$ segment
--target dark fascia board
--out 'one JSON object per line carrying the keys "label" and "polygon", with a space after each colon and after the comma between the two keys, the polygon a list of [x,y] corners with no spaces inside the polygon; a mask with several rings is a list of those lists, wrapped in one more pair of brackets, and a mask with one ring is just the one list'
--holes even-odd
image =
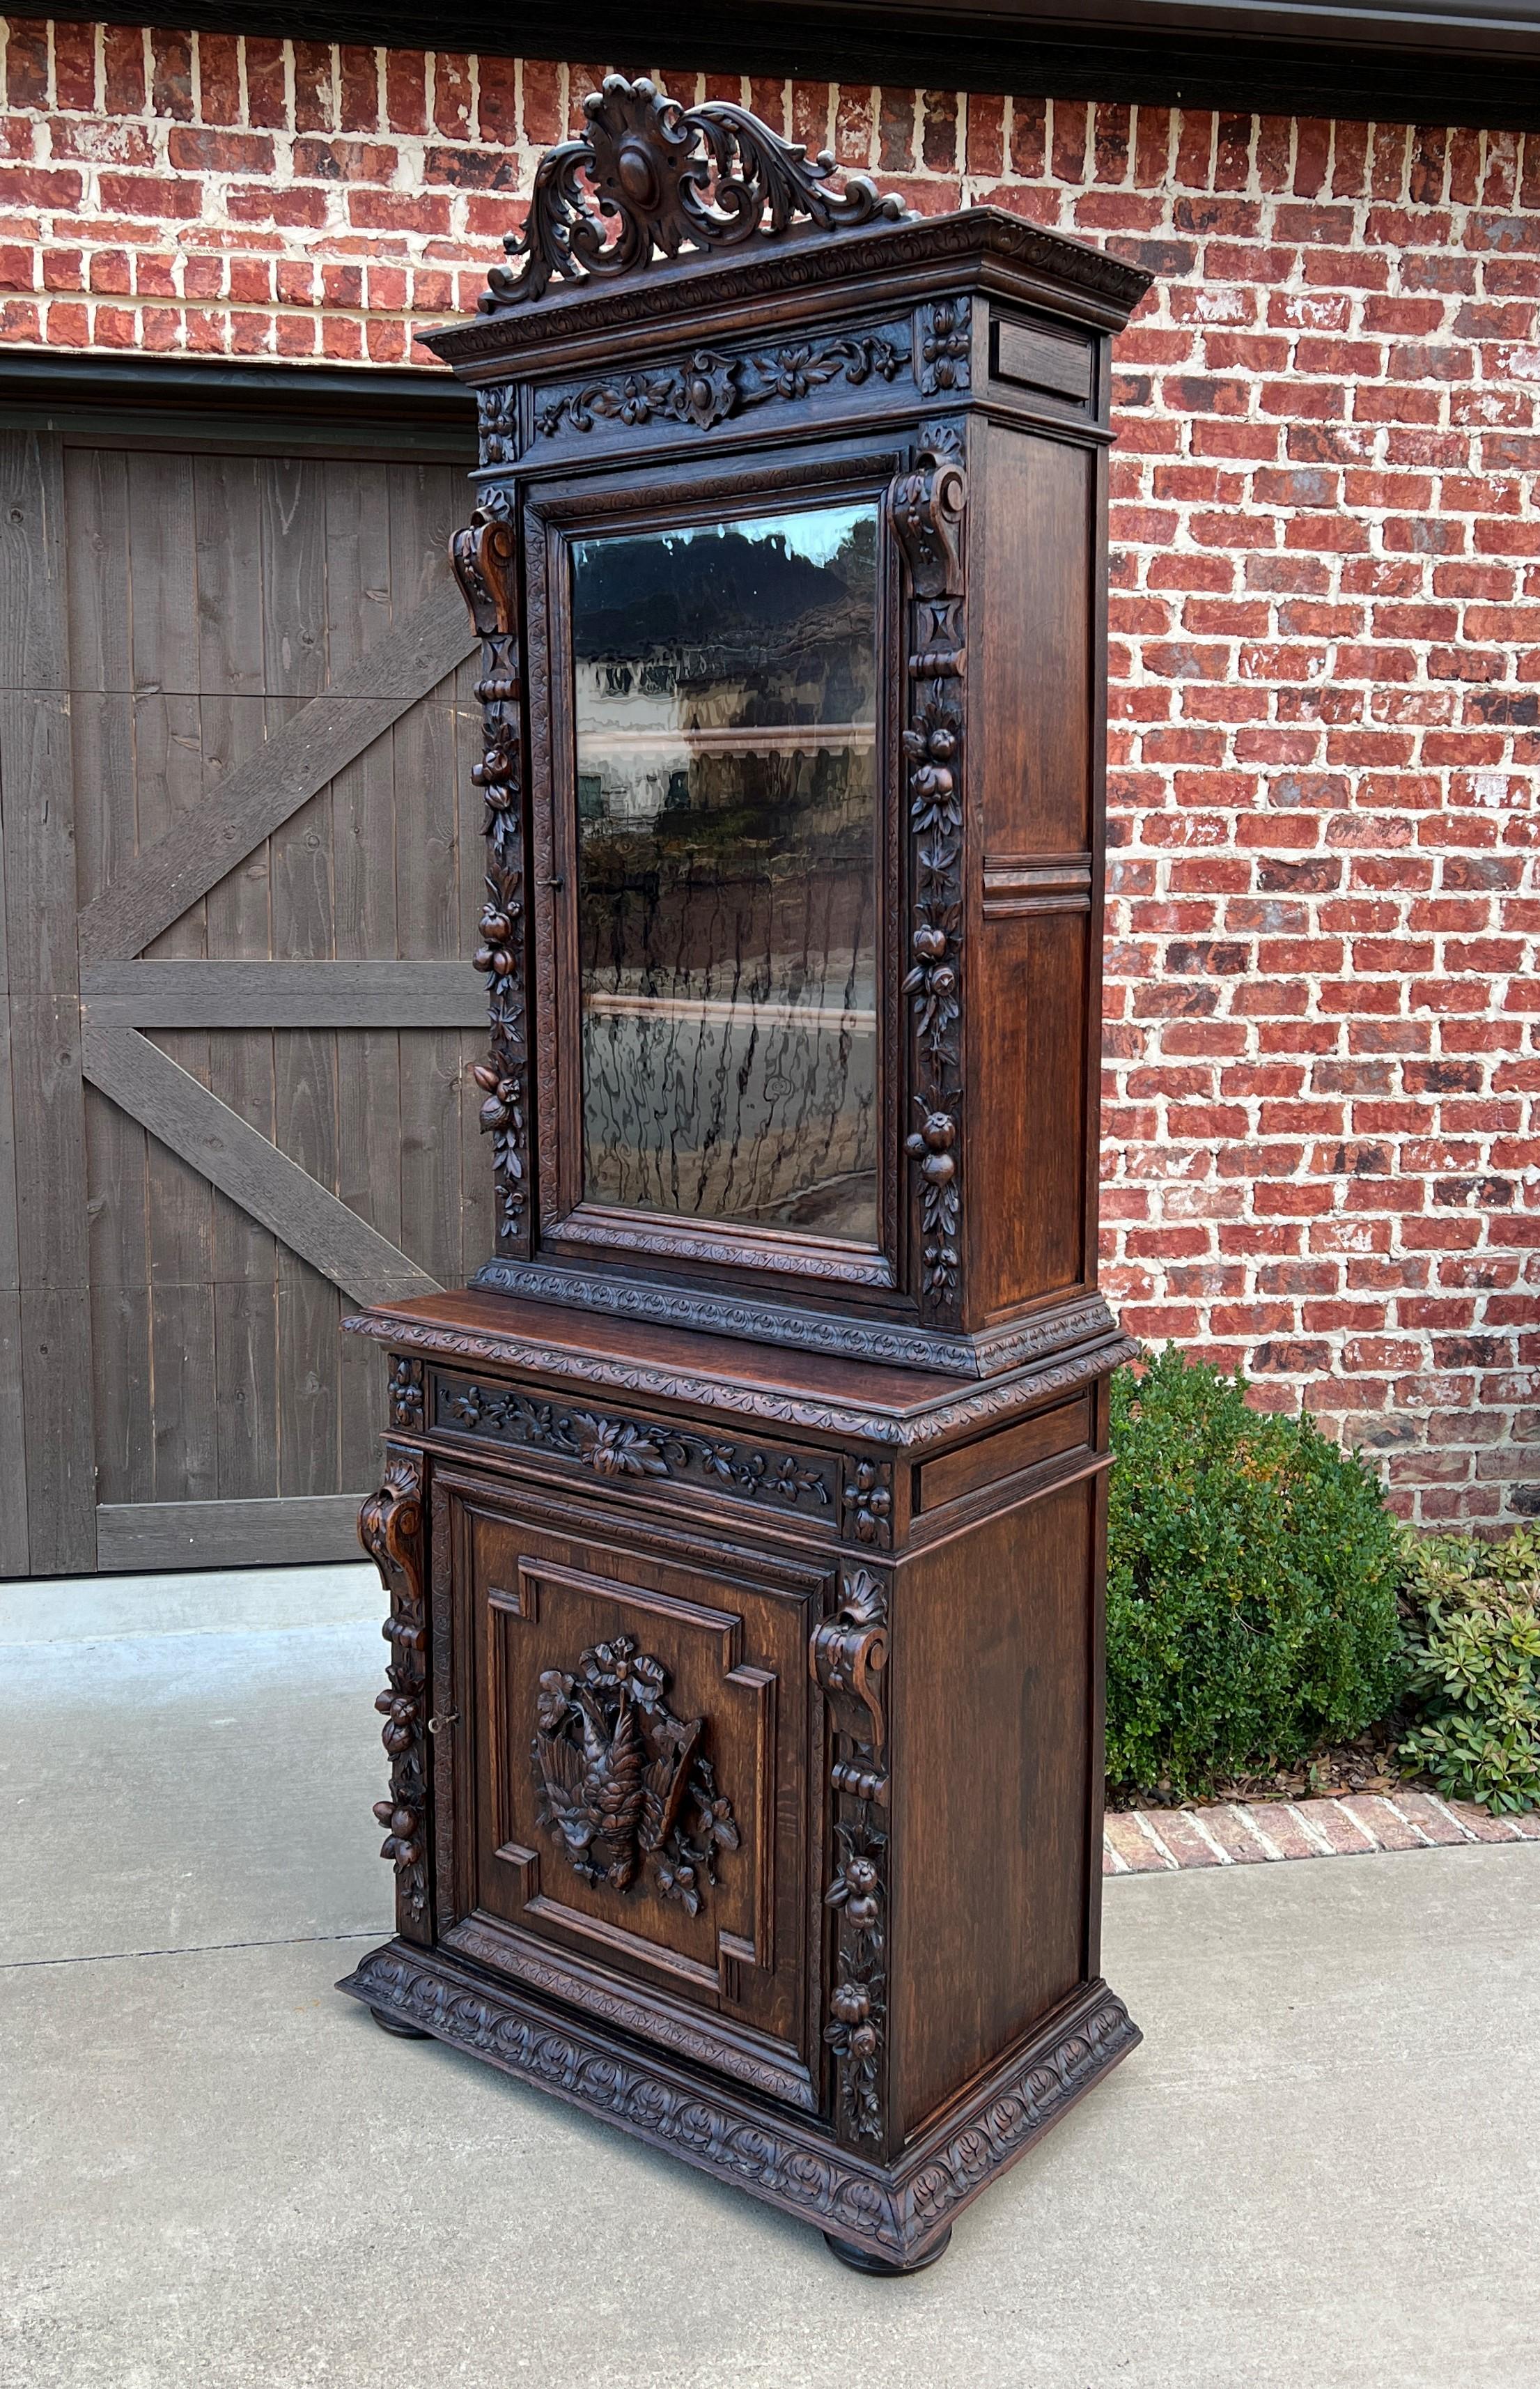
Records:
{"label": "dark fascia board", "polygon": [[409,454],[473,463],[477,448],[475,400],[455,379],[426,364],[417,372],[362,367],[314,367],[138,356],[118,357],[7,349],[0,351],[0,427],[52,427],[88,440],[125,436],[137,444],[173,445],[189,437],[212,437],[244,448]]}
{"label": "dark fascia board", "polygon": [[[193,27],[401,47],[606,61],[635,70],[735,72],[1275,113],[1540,130],[1540,0],[1453,0],[1401,8],[1368,0],[1340,9],[1285,0],[1100,0],[1071,9],[1061,0],[763,0],[735,10],[626,6],[593,0],[578,21],[546,6],[513,5],[489,19],[452,1],[433,15],[402,0],[339,0],[337,6],[299,6],[293,0],[197,0],[175,10],[176,22]],[[105,5],[90,11],[95,20],[147,22],[145,12]]]}
{"label": "dark fascia board", "polygon": [[474,411],[466,393],[449,375],[436,370],[400,371],[381,368],[317,367],[147,356],[117,356],[11,349],[0,351],[0,402],[121,408],[125,405],[158,406],[175,413],[210,413],[230,408],[273,415],[275,420],[334,419],[340,407],[370,419],[462,428]]}

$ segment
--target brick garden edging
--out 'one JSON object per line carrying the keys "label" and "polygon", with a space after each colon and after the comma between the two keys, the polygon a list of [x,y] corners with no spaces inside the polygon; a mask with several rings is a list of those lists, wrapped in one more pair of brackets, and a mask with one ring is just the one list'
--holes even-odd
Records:
{"label": "brick garden edging", "polygon": [[1387,1795],[1320,1796],[1296,1802],[1228,1803],[1199,1808],[1110,1812],[1105,1820],[1103,1875],[1174,1871],[1340,1855],[1345,1856],[1470,1844],[1540,1842],[1540,1811],[1498,1818],[1471,1804],[1449,1802],[1421,1792]]}

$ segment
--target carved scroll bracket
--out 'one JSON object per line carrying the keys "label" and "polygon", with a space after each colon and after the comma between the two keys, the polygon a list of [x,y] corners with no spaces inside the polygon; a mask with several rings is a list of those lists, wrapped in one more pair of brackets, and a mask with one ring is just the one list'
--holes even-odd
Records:
{"label": "carved scroll bracket", "polygon": [[473,959],[488,981],[490,1052],[473,1075],[482,1092],[480,1129],[492,1137],[500,1249],[524,1258],[528,1249],[529,1116],[525,830],[522,749],[522,696],[516,541],[507,491],[495,484],[486,490],[471,524],[452,540],[452,563],[482,645],[482,670],[475,693],[483,709],[483,752],[471,775],[485,798],[489,863],[479,946]]}
{"label": "carved scroll bracket", "polygon": [[873,1760],[881,1760],[885,1738],[885,1707],[879,1679],[886,1666],[889,1649],[885,1593],[881,1583],[863,1568],[845,1578],[842,1603],[834,1618],[816,1629],[810,1642],[810,1672],[832,1705],[837,1728],[868,1751]]}
{"label": "carved scroll bracket", "polygon": [[390,1795],[375,1807],[375,1818],[386,1829],[381,1855],[395,1865],[397,1892],[397,1930],[405,1937],[424,1944],[429,1940],[426,1789],[427,1628],[423,1561],[423,1459],[417,1451],[388,1448],[383,1487],[364,1502],[360,1513],[360,1539],[378,1570],[391,1606],[382,1632],[389,1647],[387,1686],[375,1704],[385,1721],[381,1738],[390,1761]]}

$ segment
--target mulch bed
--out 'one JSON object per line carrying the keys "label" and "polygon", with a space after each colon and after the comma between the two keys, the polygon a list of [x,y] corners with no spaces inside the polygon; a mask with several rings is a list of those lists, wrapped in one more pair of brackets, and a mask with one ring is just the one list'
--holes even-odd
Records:
{"label": "mulch bed", "polygon": [[1433,1789],[1427,1776],[1403,1770],[1395,1753],[1405,1730],[1397,1719],[1378,1724],[1353,1742],[1324,1747],[1300,1765],[1266,1773],[1217,1779],[1208,1793],[1178,1795],[1168,1785],[1108,1787],[1107,1805],[1115,1809],[1197,1808],[1229,1803],[1250,1803]]}

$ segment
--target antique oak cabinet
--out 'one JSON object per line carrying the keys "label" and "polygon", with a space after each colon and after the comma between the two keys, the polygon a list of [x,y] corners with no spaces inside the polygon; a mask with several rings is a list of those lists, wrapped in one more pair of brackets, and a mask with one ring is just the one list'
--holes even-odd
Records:
{"label": "antique oak cabinet", "polygon": [[1102,1532],[1108,1372],[1130,1352],[1094,1286],[1109,340],[1146,285],[1131,267],[987,209],[919,220],[723,103],[687,109],[614,77],[539,170],[528,224],[470,322],[428,341],[478,393],[481,464],[453,560],[481,640],[490,1055],[476,1074],[497,1183],[497,1248],[468,1290],[372,1310],[349,1323],[385,1346],[391,1403],[384,1480],[362,1524],[389,1593],[384,1853],[395,1867],[398,1933],[345,1982],[388,2030],[438,2037],[816,2225],[851,2265],[907,2272],[941,2254],[954,2217],[1139,2038],[1099,1971]]}

